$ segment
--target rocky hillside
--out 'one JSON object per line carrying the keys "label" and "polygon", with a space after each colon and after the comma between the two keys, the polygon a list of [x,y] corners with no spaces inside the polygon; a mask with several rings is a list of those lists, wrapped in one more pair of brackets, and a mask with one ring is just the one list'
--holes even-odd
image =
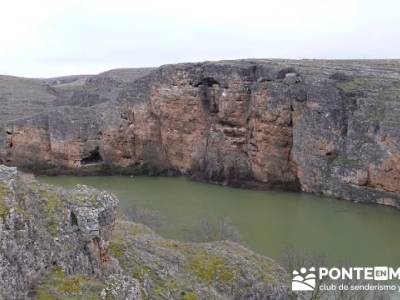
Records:
{"label": "rocky hillside", "polygon": [[189,300],[212,299],[294,299],[298,297],[289,291],[289,278],[287,273],[273,261],[232,242],[200,243],[186,243],[163,239],[143,225],[116,219],[118,200],[111,194],[84,186],[77,186],[71,190],[66,190],[39,183],[31,176],[20,173],[14,168],[0,165],[0,299],[35,299],[40,300],[65,299],[170,299]]}
{"label": "rocky hillside", "polygon": [[[324,61],[316,60],[242,60],[171,65],[163,66],[157,69],[132,69],[111,71],[96,76],[40,81],[13,78],[13,84],[3,80],[2,86],[8,92],[0,97],[13,105],[1,112],[3,123],[0,139],[0,161],[9,165],[15,165],[41,172],[54,173],[71,172],[79,174],[112,173],[138,174],[181,173],[196,179],[231,185],[304,191],[324,194],[355,201],[382,204],[400,207],[400,60]],[[21,82],[22,89],[9,88]]]}

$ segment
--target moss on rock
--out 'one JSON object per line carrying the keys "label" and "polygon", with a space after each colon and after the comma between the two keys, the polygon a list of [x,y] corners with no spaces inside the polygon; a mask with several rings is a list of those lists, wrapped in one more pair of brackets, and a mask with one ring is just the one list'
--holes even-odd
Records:
{"label": "moss on rock", "polygon": [[361,165],[361,161],[356,159],[351,159],[344,156],[337,156],[335,160],[334,159],[333,164],[344,166],[348,166],[350,167],[355,166],[359,166]]}
{"label": "moss on rock", "polygon": [[46,218],[46,224],[48,231],[53,237],[57,236],[59,229],[60,221],[64,219],[65,211],[62,199],[61,199],[59,194],[55,191],[47,189],[39,189],[39,194],[43,201],[42,204],[42,210]]}
{"label": "moss on rock", "polygon": [[188,293],[184,293],[182,297],[182,300],[198,300],[199,298],[196,293],[192,292],[186,292]]}
{"label": "moss on rock", "polygon": [[0,218],[4,219],[8,215],[10,211],[10,207],[8,205],[5,200],[11,193],[11,192],[8,186],[4,183],[0,182]]}
{"label": "moss on rock", "polygon": [[82,276],[84,275],[67,276],[61,268],[55,267],[50,274],[48,274],[44,280],[40,284],[36,292],[35,300],[50,300],[55,299],[62,300],[85,299],[91,300],[100,299],[100,294],[104,286],[104,284],[99,280],[92,277]]}
{"label": "moss on rock", "polygon": [[125,221],[118,221],[114,230],[114,236],[110,245],[110,254],[116,257],[125,271],[141,283],[143,299],[176,299],[185,300],[208,299],[225,299],[227,295],[240,299],[249,295],[257,294],[270,293],[278,299],[284,294],[289,295],[287,288],[289,277],[283,269],[273,261],[265,257],[256,254],[242,246],[233,242],[189,243],[163,239],[146,226]]}
{"label": "moss on rock", "polygon": [[225,261],[221,258],[203,252],[203,253],[197,255],[190,259],[190,264],[189,268],[191,272],[194,272],[199,279],[206,282],[218,281],[224,283],[230,283],[235,280],[236,276],[235,270],[230,267],[226,265]]}
{"label": "moss on rock", "polygon": [[2,219],[6,218],[9,213],[10,210],[6,203],[5,204],[4,200],[0,199],[0,216]]}

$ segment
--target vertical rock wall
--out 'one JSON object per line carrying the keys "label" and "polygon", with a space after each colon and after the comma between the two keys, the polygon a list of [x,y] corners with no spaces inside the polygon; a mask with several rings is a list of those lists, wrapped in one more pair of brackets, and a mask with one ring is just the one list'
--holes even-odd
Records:
{"label": "vertical rock wall", "polygon": [[[243,186],[297,190],[324,194],[351,200],[399,206],[400,180],[400,105],[400,78],[397,61],[260,61],[232,61],[209,63],[167,65],[132,81],[121,84],[111,81],[119,90],[119,96],[92,106],[74,106],[72,101],[69,105],[7,123],[0,155],[0,160],[7,164],[36,167],[37,171],[52,170],[56,173],[69,172],[84,174],[104,173],[155,174],[166,172],[178,172],[197,179],[237,186]],[[105,82],[102,74],[101,80],[89,79],[87,84],[92,94],[96,92],[95,85]]]}

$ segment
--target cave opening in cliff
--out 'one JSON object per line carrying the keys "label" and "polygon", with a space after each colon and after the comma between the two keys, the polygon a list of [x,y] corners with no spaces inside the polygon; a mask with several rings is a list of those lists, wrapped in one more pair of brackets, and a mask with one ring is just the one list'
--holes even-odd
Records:
{"label": "cave opening in cliff", "polygon": [[99,151],[99,147],[96,147],[95,149],[89,152],[88,156],[84,157],[81,161],[81,162],[83,165],[95,163],[102,162],[103,160],[101,155]]}
{"label": "cave opening in cliff", "polygon": [[220,85],[220,83],[213,78],[211,77],[205,77],[194,86],[199,87],[202,92],[202,101],[207,110],[211,113],[218,113],[218,103],[216,93],[217,95]]}

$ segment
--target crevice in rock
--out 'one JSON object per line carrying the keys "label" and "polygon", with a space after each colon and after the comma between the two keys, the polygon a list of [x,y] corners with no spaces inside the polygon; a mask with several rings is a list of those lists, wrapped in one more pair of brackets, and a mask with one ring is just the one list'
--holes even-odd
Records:
{"label": "crevice in rock", "polygon": [[300,191],[301,189],[301,184],[298,172],[298,168],[297,167],[298,163],[293,158],[294,137],[293,130],[294,132],[294,127],[295,125],[293,121],[294,119],[293,117],[294,109],[293,105],[290,105],[290,116],[289,114],[290,120],[289,122],[290,132],[289,149],[287,157],[288,164],[290,171],[293,175],[294,176],[294,180],[291,187],[294,191]]}
{"label": "crevice in rock", "polygon": [[228,120],[219,120],[219,122],[218,123],[223,126],[230,127],[237,127],[237,125],[235,123]]}
{"label": "crevice in rock", "polygon": [[217,113],[219,112],[218,103],[218,93],[220,89],[220,83],[213,78],[211,77],[205,77],[194,86],[200,89],[202,97],[202,101],[205,108],[211,113]]}
{"label": "crevice in rock", "polygon": [[71,226],[78,226],[78,221],[76,216],[74,212],[71,211],[70,216],[70,222]]}

